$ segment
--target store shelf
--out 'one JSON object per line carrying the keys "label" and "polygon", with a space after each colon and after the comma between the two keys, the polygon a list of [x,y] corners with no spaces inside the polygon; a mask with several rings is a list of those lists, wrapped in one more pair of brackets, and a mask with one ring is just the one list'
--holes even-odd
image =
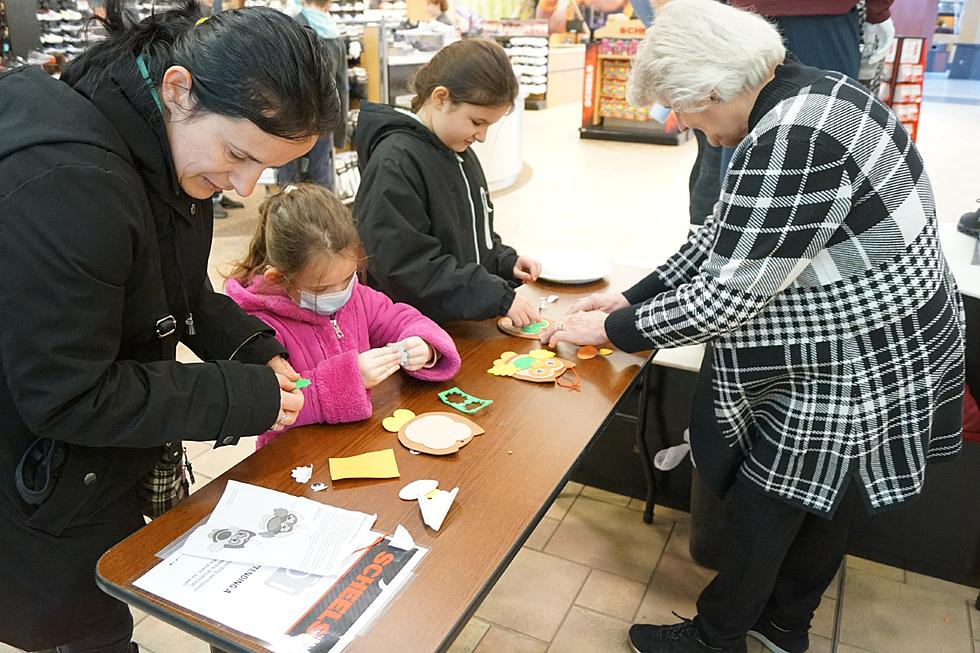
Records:
{"label": "store shelf", "polygon": [[631,60],[635,59],[635,55],[615,55],[601,54],[596,57],[600,60]]}
{"label": "store shelf", "polygon": [[677,145],[686,142],[689,138],[688,132],[670,133],[612,128],[603,126],[579,128],[581,139],[589,139],[652,144]]}

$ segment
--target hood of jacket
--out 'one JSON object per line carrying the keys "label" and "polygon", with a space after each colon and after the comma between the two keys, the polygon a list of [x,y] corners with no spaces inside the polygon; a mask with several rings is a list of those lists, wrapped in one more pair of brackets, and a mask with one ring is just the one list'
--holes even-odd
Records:
{"label": "hood of jacket", "polygon": [[[287,319],[315,325],[322,325],[328,321],[329,317],[301,307],[289,297],[281,286],[268,280],[261,276],[255,276],[245,285],[230,277],[225,284],[225,293],[247,312],[253,314],[265,312]],[[354,287],[350,300],[332,317],[337,320],[354,303],[362,287],[358,282]]]}
{"label": "hood of jacket", "polygon": [[456,153],[442,143],[436,135],[408,111],[381,104],[365,102],[361,104],[358,115],[355,139],[355,146],[357,150],[359,165],[364,168],[378,144],[388,136],[397,132],[409,134],[418,139],[420,145],[431,147],[443,155],[455,165]]}

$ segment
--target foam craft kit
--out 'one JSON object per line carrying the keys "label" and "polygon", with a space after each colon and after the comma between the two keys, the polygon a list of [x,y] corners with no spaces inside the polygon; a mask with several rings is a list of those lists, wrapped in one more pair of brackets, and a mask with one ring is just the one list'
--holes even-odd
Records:
{"label": "foam craft kit", "polygon": [[502,353],[487,372],[496,376],[507,376],[523,380],[540,383],[553,382],[557,383],[557,379],[568,370],[575,368],[575,363],[556,357],[554,352],[538,349],[525,354],[518,354],[510,351]]}
{"label": "foam craft kit", "polygon": [[[492,404],[493,400],[480,399],[465,392],[457,387],[454,387],[437,394],[441,402],[465,414],[473,414]],[[457,395],[461,398],[458,402],[454,400]]]}
{"label": "foam craft kit", "polygon": [[398,432],[399,442],[408,449],[435,455],[446,455],[454,453],[467,444],[476,436],[485,433],[482,428],[465,417],[450,412],[428,412],[412,417],[401,423]]}
{"label": "foam craft kit", "polygon": [[534,340],[538,340],[541,333],[545,331],[552,325],[549,319],[543,319],[520,328],[515,326],[510,317],[504,316],[498,319],[497,324],[498,329],[507,335]]}

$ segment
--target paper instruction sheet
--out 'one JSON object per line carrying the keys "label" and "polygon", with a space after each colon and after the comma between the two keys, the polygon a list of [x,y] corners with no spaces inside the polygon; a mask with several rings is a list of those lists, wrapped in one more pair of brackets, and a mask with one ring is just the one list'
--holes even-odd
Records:
{"label": "paper instruction sheet", "polygon": [[344,570],[339,567],[357,547],[364,546],[364,540],[374,523],[377,516],[338,508],[305,498],[234,481],[228,481],[225,491],[205,525],[196,529],[186,540],[181,552],[188,555],[254,565],[269,565],[317,575],[332,575]]}

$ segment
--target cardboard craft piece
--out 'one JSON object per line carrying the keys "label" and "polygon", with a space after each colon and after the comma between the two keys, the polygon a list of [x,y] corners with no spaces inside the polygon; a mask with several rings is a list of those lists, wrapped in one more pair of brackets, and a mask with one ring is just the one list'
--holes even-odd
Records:
{"label": "cardboard craft piece", "polygon": [[547,319],[543,318],[538,321],[524,327],[519,328],[514,325],[510,317],[504,316],[498,319],[497,324],[498,329],[507,335],[534,340],[538,340],[541,333],[548,329],[551,325],[551,321]]}
{"label": "cardboard craft piece", "polygon": [[485,431],[479,426],[465,417],[453,413],[443,412],[429,412],[417,416],[403,425],[398,433],[398,438],[402,445],[409,449],[433,455],[446,455],[454,453],[471,441],[474,436],[483,434]]}
{"label": "cardboard craft piece", "polygon": [[[481,399],[471,395],[454,386],[454,387],[437,394],[441,402],[465,414],[473,414],[492,404],[494,400]],[[460,397],[462,401],[455,401],[456,396]]]}
{"label": "cardboard craft piece", "polygon": [[575,363],[564,359],[556,358],[554,352],[538,349],[525,354],[518,354],[514,352],[504,352],[501,357],[494,361],[494,366],[486,372],[496,376],[508,376],[523,380],[540,383],[555,382],[565,371],[575,367]]}

